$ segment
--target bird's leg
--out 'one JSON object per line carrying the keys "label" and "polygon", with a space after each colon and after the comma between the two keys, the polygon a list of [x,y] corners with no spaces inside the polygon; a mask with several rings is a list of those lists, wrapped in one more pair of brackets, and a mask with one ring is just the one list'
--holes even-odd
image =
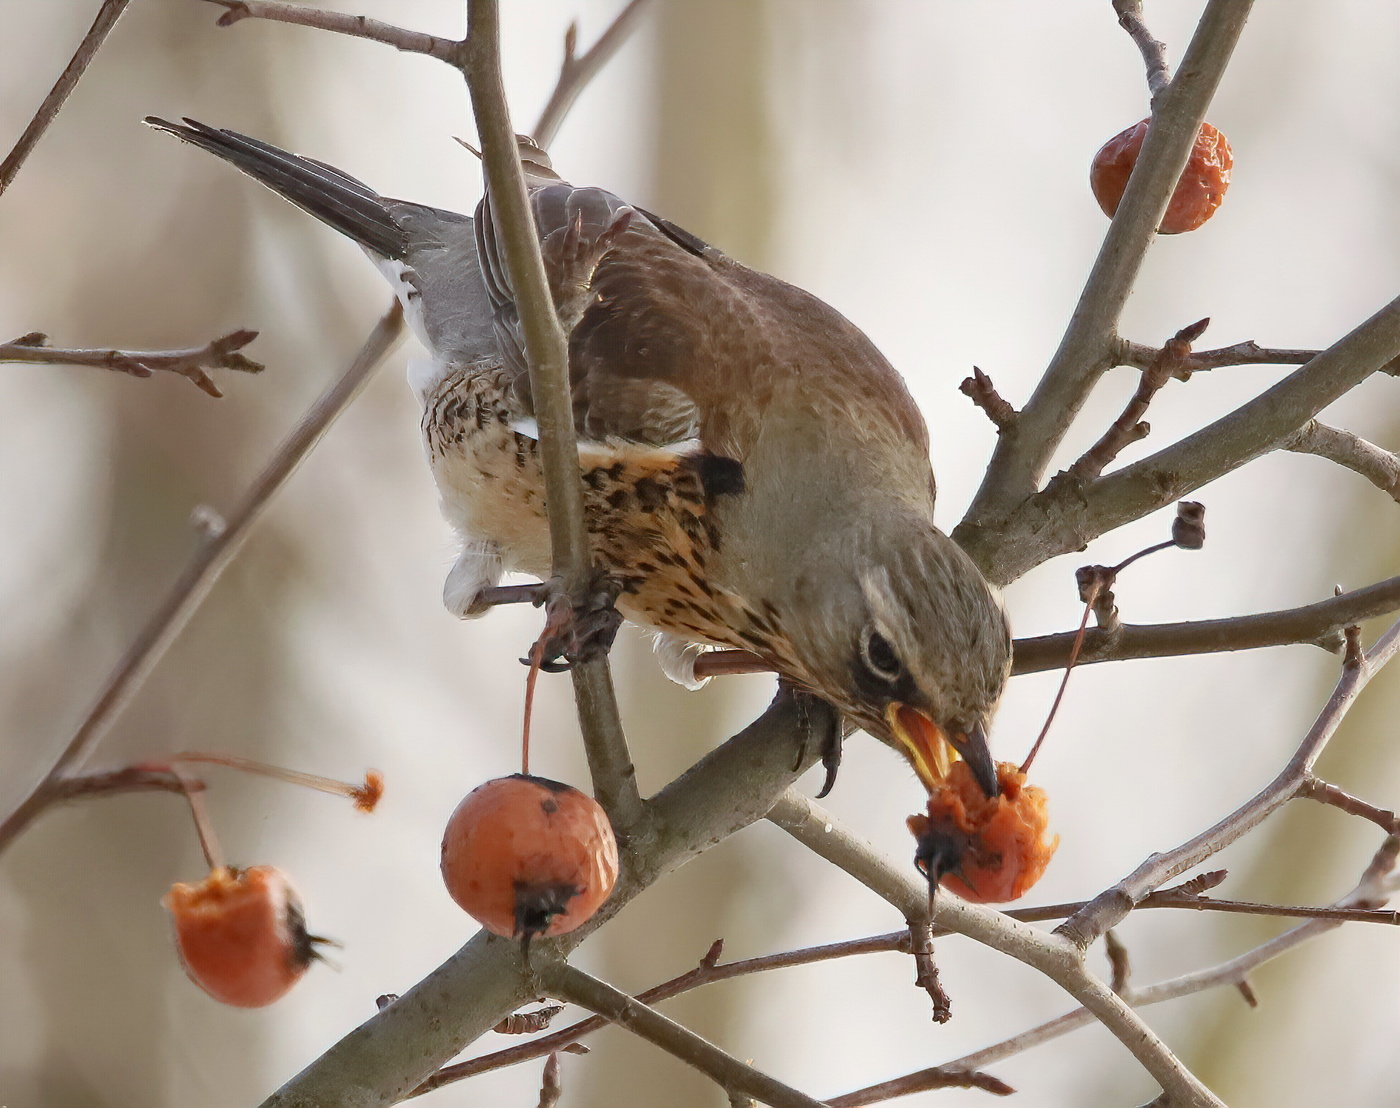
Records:
{"label": "bird's leg", "polygon": [[610,650],[622,618],[615,605],[621,586],[601,569],[596,574],[589,592],[579,604],[572,604],[559,578],[553,578],[534,588],[538,590],[534,603],[544,605],[546,612],[546,625],[527,659],[522,659],[528,664],[537,659],[539,667],[547,672],[561,672],[580,662],[604,656]]}
{"label": "bird's leg", "polygon": [[830,703],[810,692],[780,678],[780,691],[792,697],[797,711],[801,738],[793,771],[801,769],[806,760],[812,743],[816,742],[826,774],[825,781],[816,798],[824,798],[834,786],[841,761],[844,733],[841,716]]}

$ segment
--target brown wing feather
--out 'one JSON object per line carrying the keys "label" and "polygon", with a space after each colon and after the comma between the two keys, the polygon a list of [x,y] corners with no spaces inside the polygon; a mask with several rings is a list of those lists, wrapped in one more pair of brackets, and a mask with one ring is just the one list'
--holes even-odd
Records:
{"label": "brown wing feather", "polygon": [[[926,458],[928,431],[902,380],[864,334],[831,307],[794,286],[742,266],[666,221],[638,212],[602,189],[574,187],[559,179],[536,149],[527,147],[531,202],[557,307],[570,330],[569,350],[577,428],[583,436],[662,444],[698,437],[708,450],[742,458],[759,427],[764,409],[791,389],[827,394],[828,402],[854,413],[856,418],[892,427]],[[505,361],[518,373],[514,391],[529,410],[529,387],[516,311],[491,228],[488,197],[477,214],[482,258]],[[605,248],[590,256],[589,244],[603,241]],[[569,303],[570,289],[578,289],[578,300]]]}

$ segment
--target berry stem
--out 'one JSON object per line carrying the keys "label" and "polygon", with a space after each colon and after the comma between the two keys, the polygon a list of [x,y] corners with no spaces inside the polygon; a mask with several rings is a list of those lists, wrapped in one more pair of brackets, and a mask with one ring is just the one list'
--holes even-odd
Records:
{"label": "berry stem", "polygon": [[179,765],[172,763],[169,768],[170,773],[178,780],[187,801],[204,856],[211,872],[225,867],[225,861],[206,806],[203,784],[183,771]]}
{"label": "berry stem", "polygon": [[170,755],[167,761],[172,773],[179,777],[181,764],[193,763],[218,765],[345,797],[353,801],[358,809],[371,812],[383,792],[383,778],[377,771],[367,770],[364,784],[354,784],[323,776],[289,769],[234,755],[195,751],[185,751]]}
{"label": "berry stem", "polygon": [[1066,690],[1070,675],[1078,659],[1084,639],[1088,621],[1101,587],[1101,580],[1095,580],[1089,587],[1085,598],[1086,604],[1064,673],[1046,720],[1030,751],[1019,768],[1019,772],[1023,775],[1027,773],[1043,742],[1046,737],[1056,715]]}

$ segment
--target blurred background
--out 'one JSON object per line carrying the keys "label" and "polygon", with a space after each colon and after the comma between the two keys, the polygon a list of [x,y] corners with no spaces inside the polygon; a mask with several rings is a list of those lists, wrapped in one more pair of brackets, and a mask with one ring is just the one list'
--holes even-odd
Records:
{"label": "blurred background", "polygon": [[[222,1009],[183,978],[158,901],[172,881],[199,879],[204,869],[183,805],[170,795],[124,796],[51,811],[0,859],[0,1101],[12,1108],[253,1104],[456,949],[474,930],[439,885],[437,847],[446,816],[472,786],[513,769],[533,610],[462,625],[440,606],[441,582],[454,554],[418,444],[418,413],[403,379],[406,343],[304,466],[89,765],[107,768],[181,749],[219,749],[347,778],[382,769],[389,793],[372,819],[328,798],[211,770],[213,814],[231,860],[283,866],[302,888],[312,929],[343,941],[339,972],[320,967],[273,1009]],[[386,194],[471,211],[479,170],[450,136],[473,134],[464,87],[444,65],[368,43],[254,20],[219,31],[214,7],[189,0],[137,0],[0,206],[0,335],[45,330],[57,346],[191,347],[236,327],[256,327],[260,378],[220,373],[221,402],[170,376],[142,381],[82,368],[0,365],[0,809],[18,803],[67,740],[116,658],[194,550],[193,508],[230,507],[309,402],[344,367],[389,298],[355,247],[212,159],[139,125],[149,112],[235,128],[343,167]],[[1140,58],[1103,3],[976,5],[948,0],[657,0],[632,41],[584,95],[552,150],[566,177],[608,187],[830,301],[866,330],[904,374],[930,421],[943,527],[959,520],[995,440],[991,426],[956,389],[976,363],[1019,405],[1053,352],[1107,224],[1086,188],[1087,163],[1101,143],[1147,113]],[[1368,0],[1289,0],[1257,6],[1210,116],[1234,144],[1236,170],[1226,205],[1201,231],[1157,242],[1123,323],[1126,336],[1154,344],[1200,316],[1213,317],[1204,345],[1327,346],[1400,289],[1400,9]],[[1331,688],[1336,659],[1302,646],[1244,654],[1087,667],[1077,674],[1037,771],[1063,843],[1031,903],[1092,896],[1154,850],[1170,848],[1254,793],[1281,765]],[[1071,1006],[1054,985],[1003,957],[951,938],[937,948],[956,1018],[938,1027],[904,957],[877,955],[714,985],[665,1009],[733,1052],[818,1096],[833,1095],[975,1050]],[[1259,972],[1255,1012],[1230,988],[1150,1009],[1146,1017],[1231,1105],[1400,1105],[1400,935],[1358,923]],[[1400,510],[1383,492],[1317,458],[1277,453],[1203,490],[1211,539],[1201,553],[1166,552],[1126,573],[1117,591],[1125,620],[1200,619],[1296,605],[1398,572]],[[578,952],[585,967],[634,992],[685,970],[720,936],[734,958],[898,928],[895,912],[764,824],[727,841],[651,890]],[[728,677],[693,695],[664,681],[639,634],[625,633],[613,657],[643,787],[653,791],[760,711],[773,679]],[[1232,874],[1218,895],[1322,904],[1348,890],[1379,841],[1374,828],[1315,805],[1294,805],[1219,860]],[[1033,1106],[1141,1103],[1154,1087],[1109,1034],[1094,1026],[990,1068]],[[0,5],[0,147],[17,136],[92,19],[95,2]],[[724,1098],[695,1073],[624,1033],[605,1030],[588,1058],[564,1058],[565,1105],[720,1105]],[[519,128],[530,125],[553,83],[568,21],[589,45],[620,7],[618,0],[515,0],[505,6],[505,70]],[[1214,963],[1283,930],[1285,922],[1158,911],[1122,926],[1139,984]],[[912,852],[903,817],[921,806],[920,786],[890,751],[854,738],[830,808],[900,859]],[[1394,741],[1400,670],[1372,685],[1321,763],[1325,776],[1385,806],[1400,801]],[[1018,635],[1064,630],[1076,624],[1075,566],[1116,560],[1168,533],[1169,510],[1041,567],[1007,592]],[[1152,436],[1127,461],[1236,406],[1287,371],[1244,366],[1169,385],[1152,407]],[[544,680],[534,739],[540,772],[586,781],[565,679]],[[1336,405],[1328,420],[1400,446],[1400,381],[1379,376]],[[995,727],[1000,756],[1019,759],[1041,725],[1058,675],[1016,679]],[[539,1062],[434,1092],[424,1105],[534,1105]],[[461,0],[347,0],[343,9],[454,37],[465,19]],[[1119,411],[1137,376],[1119,369],[1105,380],[1057,462],[1067,465]],[[1152,4],[1148,22],[1178,61],[1201,5]],[[981,1104],[987,1094],[946,1090],[905,1104]]]}

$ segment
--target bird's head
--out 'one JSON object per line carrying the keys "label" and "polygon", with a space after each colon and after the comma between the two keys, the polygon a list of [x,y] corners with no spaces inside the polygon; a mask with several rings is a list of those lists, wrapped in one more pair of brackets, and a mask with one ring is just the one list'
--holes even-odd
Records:
{"label": "bird's head", "polygon": [[864,729],[901,751],[929,789],[941,782],[955,753],[965,760],[988,797],[997,795],[997,776],[986,738],[990,720],[1010,674],[1011,644],[1008,622],[998,596],[963,550],[919,513],[906,511],[882,520],[878,531],[849,533],[840,540],[842,550],[819,553],[804,570],[808,597],[822,596],[821,605],[797,604],[805,616],[794,645],[810,684]]}

